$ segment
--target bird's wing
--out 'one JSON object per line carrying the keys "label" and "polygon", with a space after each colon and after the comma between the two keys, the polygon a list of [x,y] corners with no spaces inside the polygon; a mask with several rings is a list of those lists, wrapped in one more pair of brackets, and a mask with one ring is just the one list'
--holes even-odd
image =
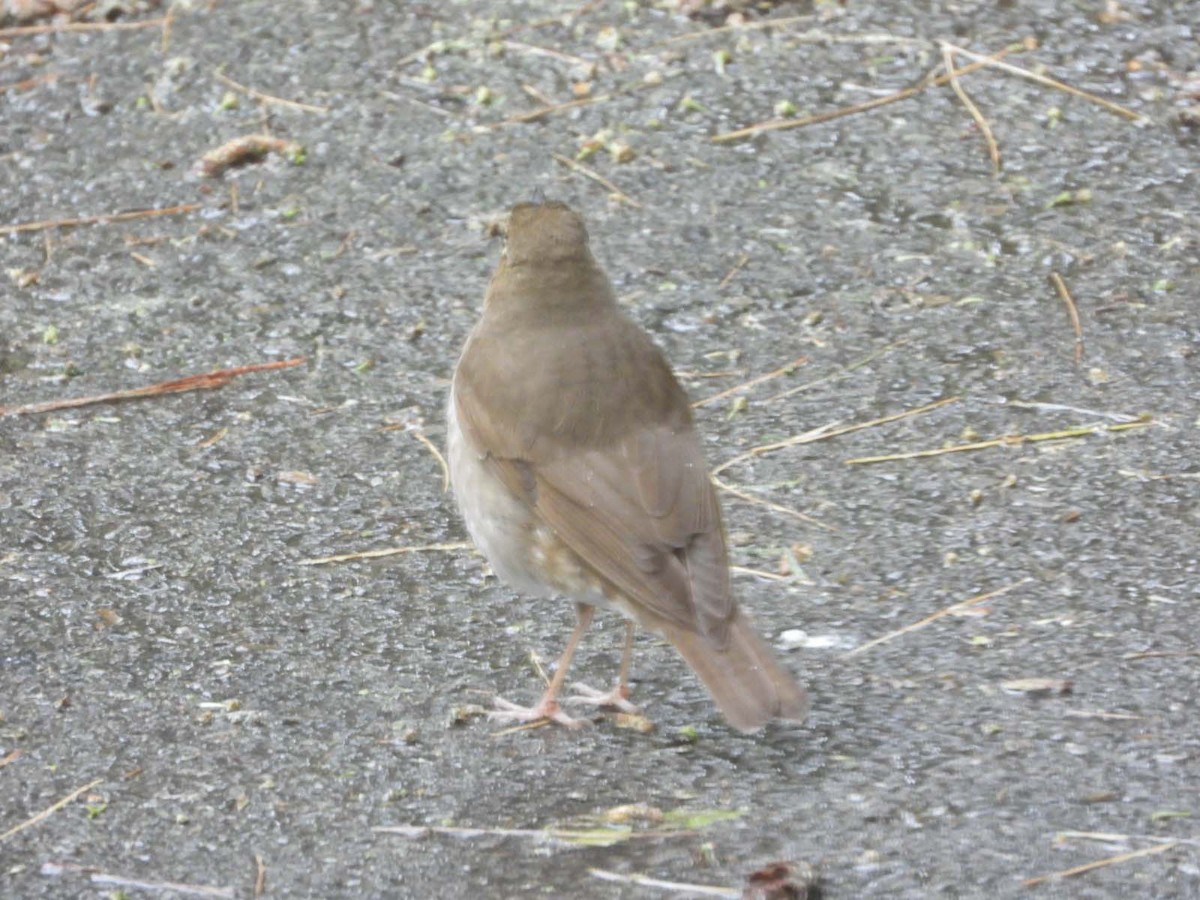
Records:
{"label": "bird's wing", "polygon": [[727,557],[718,503],[696,435],[690,428],[680,432],[661,426],[641,429],[609,449],[562,453],[533,468],[538,489],[534,508],[568,546],[598,574],[639,605],[668,620],[700,631],[720,646],[724,646],[726,626],[736,610],[730,590]]}
{"label": "bird's wing", "polygon": [[571,448],[543,438],[532,445],[518,438],[515,430],[490,420],[465,383],[459,382],[455,394],[459,419],[486,465],[517,495],[525,499],[536,513],[587,566],[622,594],[652,614],[701,633],[719,647],[725,644],[727,625],[737,611],[730,590],[726,550],[718,503],[695,431],[690,427],[645,426],[602,449]]}
{"label": "bird's wing", "polygon": [[458,421],[481,459],[516,495],[524,499],[569,548],[599,576],[650,614],[699,632],[719,646],[726,644],[726,626],[736,612],[730,591],[727,558],[718,502],[691,419],[689,405],[660,351],[633,323],[615,316],[577,329],[559,329],[558,342],[548,350],[541,334],[528,329],[508,332],[503,342],[481,326],[473,334],[456,371],[453,394]]}

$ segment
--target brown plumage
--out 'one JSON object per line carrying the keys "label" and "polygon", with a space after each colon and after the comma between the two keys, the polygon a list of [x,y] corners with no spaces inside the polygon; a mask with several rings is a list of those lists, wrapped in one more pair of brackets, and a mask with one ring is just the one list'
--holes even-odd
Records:
{"label": "brown plumage", "polygon": [[[779,663],[731,596],[726,549],[718,502],[693,424],[688,399],[653,341],[620,311],[608,280],[592,256],[582,219],[562,203],[516,205],[510,216],[505,251],[487,292],[483,314],[467,341],[456,370],[448,411],[451,482],[471,535],[501,577],[520,590],[540,595],[565,595],[576,601],[580,620],[542,702],[528,711],[503,703],[505,718],[550,718],[573,725],[557,703],[570,658],[597,605],[610,607],[670,641],[697,674],[731,725],[749,731],[774,718],[801,720],[807,711],[807,695]],[[629,641],[618,689],[600,700],[624,704]]]}

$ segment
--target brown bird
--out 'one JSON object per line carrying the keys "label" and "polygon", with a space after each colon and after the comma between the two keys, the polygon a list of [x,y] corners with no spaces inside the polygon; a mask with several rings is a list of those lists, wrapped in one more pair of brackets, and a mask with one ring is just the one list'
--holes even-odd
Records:
{"label": "brown bird", "polygon": [[582,724],[561,711],[559,697],[573,653],[598,606],[616,609],[629,620],[618,686],[609,694],[588,690],[572,699],[629,709],[627,681],[634,623],[666,638],[697,674],[728,721],[739,730],[754,730],[773,718],[800,721],[808,710],[807,694],[780,665],[731,595],[726,547],[717,496],[710,480],[687,398],[657,345],[619,309],[610,282],[592,256],[583,219],[561,202],[521,203],[511,210],[503,255],[486,294],[482,317],[470,334],[455,371],[448,413],[448,448],[453,488],[471,536],[501,579],[521,591],[542,596],[565,595],[576,602],[578,621],[540,703],[528,709],[498,699],[495,716],[520,722],[547,718],[565,725]]}

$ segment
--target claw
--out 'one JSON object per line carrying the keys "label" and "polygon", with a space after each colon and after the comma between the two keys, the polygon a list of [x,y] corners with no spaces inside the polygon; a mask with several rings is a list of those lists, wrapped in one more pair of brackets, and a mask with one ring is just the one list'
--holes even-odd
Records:
{"label": "claw", "polygon": [[574,683],[571,690],[577,692],[563,700],[568,703],[572,702],[592,705],[605,709],[609,709],[633,715],[640,714],[641,710],[629,701],[629,692],[627,687],[619,685],[608,691],[601,691],[581,683]]}
{"label": "claw", "polygon": [[524,707],[501,698],[495,698],[494,703],[495,709],[488,712],[489,718],[503,722],[518,723],[531,723],[541,721],[546,721],[569,728],[579,728],[590,724],[589,720],[569,716],[561,708],[557,700],[550,698],[544,698],[534,707]]}

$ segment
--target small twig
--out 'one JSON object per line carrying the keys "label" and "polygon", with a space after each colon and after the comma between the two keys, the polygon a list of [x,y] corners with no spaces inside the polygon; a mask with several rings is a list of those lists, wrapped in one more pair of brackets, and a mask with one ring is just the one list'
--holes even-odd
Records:
{"label": "small twig", "polygon": [[824,523],[812,517],[793,509],[745,492],[717,478],[715,472],[711,478],[713,484],[722,490],[746,502],[764,507],[783,514],[788,515],[827,531],[838,531],[836,527]]}
{"label": "small twig", "polygon": [[488,40],[494,40],[518,33],[522,31],[539,29],[549,25],[566,25],[581,17],[602,4],[605,0],[589,0],[572,12],[552,16],[513,26],[507,29],[489,36]]}
{"label": "small twig", "polygon": [[0,769],[14,762],[23,755],[23,751],[18,748],[10,752],[0,759]]}
{"label": "small twig", "polygon": [[645,49],[649,50],[668,45],[701,39],[713,35],[725,33],[732,31],[744,31],[786,26],[813,19],[810,15],[786,17],[775,19],[765,19],[734,25],[730,25],[689,32],[671,37],[648,45]]}
{"label": "small twig", "polygon": [[412,430],[410,433],[429,450],[440,466],[443,476],[443,494],[450,488],[450,471],[446,460],[438,447],[423,433],[417,430]]}
{"label": "small twig", "polygon": [[64,796],[49,807],[20,823],[12,827],[0,835],[0,843],[28,828],[33,826],[45,820],[51,815],[69,804],[81,795],[102,783],[104,779],[96,779]]}
{"label": "small twig", "polygon": [[1151,658],[1170,658],[1200,656],[1200,651],[1144,651],[1122,655],[1121,660],[1132,661]]}
{"label": "small twig", "polygon": [[733,266],[718,284],[717,290],[720,290],[727,286],[738,273],[746,266],[750,259],[750,254],[743,253]]}
{"label": "small twig", "polygon": [[517,837],[573,846],[605,847],[633,840],[649,840],[694,835],[694,830],[653,831],[637,832],[628,827],[600,827],[592,829],[580,829],[553,827],[537,829],[405,825],[392,826],[376,826],[371,829],[376,833],[395,834],[411,838],[421,838],[432,834],[463,838],[492,837]]}
{"label": "small twig", "polygon": [[516,733],[535,730],[551,726],[551,720],[547,718],[542,718],[533,721],[521,723],[513,726],[496,731],[491,735],[492,739],[498,739]]}
{"label": "small twig", "polygon": [[809,359],[805,356],[800,356],[786,364],[766,373],[692,403],[693,408],[698,408],[715,402],[726,397],[782,376],[790,374],[797,368],[807,363]]}
{"label": "small twig", "polygon": [[607,188],[618,200],[636,208],[641,208],[641,204],[624,193],[612,182],[592,169],[575,160],[557,153],[552,153],[553,159],[561,164],[598,183]]}
{"label": "small twig", "polygon": [[593,97],[579,99],[554,105],[541,107],[511,116],[495,124],[495,127],[511,124],[516,124],[532,122],[544,117],[573,109],[604,102],[614,98],[615,94],[604,94]]}
{"label": "small twig", "polygon": [[794,44],[838,44],[868,46],[891,45],[917,46],[925,43],[922,39],[905,37],[889,33],[839,33],[823,31],[818,29],[788,36],[788,41]]}
{"label": "small twig", "polygon": [[75,33],[131,30],[160,27],[168,20],[162,17],[134,22],[69,22],[53,24],[13,27],[0,29],[0,40],[16,37],[56,33]]}
{"label": "small twig", "polygon": [[551,106],[555,104],[554,100],[533,85],[529,84],[522,84],[521,86],[523,91],[534,100],[544,106]]}
{"label": "small twig", "polygon": [[397,825],[393,826],[375,826],[371,830],[376,833],[395,834],[406,837],[417,838],[425,837],[431,834],[468,838],[487,836],[544,838],[548,836],[548,831],[541,829],[524,829],[444,826],[409,825]]}
{"label": "small twig", "polygon": [[217,80],[236,91],[264,103],[286,107],[308,112],[325,113],[330,112],[330,107],[309,104],[293,101],[270,95],[248,86],[242,84],[228,77],[218,70],[213,73],[213,77]]}
{"label": "small twig", "polygon": [[989,123],[962,86],[958,78],[953,57],[953,52],[949,45],[943,43],[941,46],[946,72],[949,77],[949,85],[972,117],[976,123],[985,140],[988,150],[994,174],[998,176],[1001,170],[1001,160],[999,148]]}
{"label": "small twig", "polygon": [[0,226],[0,235],[39,231],[51,229],[97,224],[106,224],[154,217],[189,213],[201,208],[201,204],[190,203],[164,208],[160,208],[73,218],[54,219]]}
{"label": "small twig", "polygon": [[150,571],[154,571],[163,567],[162,563],[150,563],[150,564],[128,568],[112,572],[106,573],[101,577],[117,580],[126,580],[140,575]]}
{"label": "small twig", "polygon": [[[1068,830],[1056,833],[1056,839],[1064,840],[1075,839],[1098,841],[1106,843],[1126,843],[1132,840],[1162,842],[1162,835],[1129,834],[1097,832],[1075,831]],[[1200,846],[1200,840],[1184,838],[1172,838],[1176,843],[1191,846]]]}
{"label": "small twig", "polygon": [[194,897],[235,898],[234,888],[171,882],[151,882],[103,873],[90,874],[91,883],[112,885],[121,888],[130,888],[148,891],[159,891]]}
{"label": "small twig", "polygon": [[1078,310],[1073,298],[1061,276],[1056,272],[1051,272],[1049,277],[1057,293],[1066,306],[1075,335],[1074,359],[1077,366],[1082,362],[1084,348],[1082,328]]}
{"label": "small twig", "polygon": [[1066,718],[1095,719],[1104,720],[1137,721],[1145,720],[1144,716],[1122,713],[1118,713],[1102,710],[1067,710],[1062,714]]}
{"label": "small twig", "polygon": [[508,49],[534,56],[541,56],[566,62],[572,65],[589,67],[595,65],[594,61],[572,55],[556,50],[511,40],[503,40],[501,45]]}
{"label": "small twig", "polygon": [[731,888],[707,885],[666,881],[635,873],[626,874],[595,868],[589,868],[589,874],[601,880],[645,887],[654,888],[697,896],[725,898],[735,900],[747,896],[743,891]]}
{"label": "small twig", "polygon": [[[233,888],[162,881],[146,881],[102,872],[93,867],[83,866],[72,863],[57,863],[47,862],[42,865],[40,871],[42,875],[55,876],[67,873],[86,873],[93,884],[113,886],[151,892],[163,892],[181,896],[227,898],[231,900],[235,895]],[[124,890],[118,890],[111,893],[124,895]]]}
{"label": "small twig", "polygon": [[609,93],[569,101],[559,104],[536,108],[484,126],[488,128],[498,128],[513,124],[522,124],[536,121],[548,116],[578,108],[605,102],[621,97],[631,95],[640,90],[657,87],[661,82],[638,82]]}
{"label": "small twig", "polygon": [[104,403],[222,387],[234,378],[249,373],[287,368],[302,364],[307,360],[302,357],[288,360],[254,364],[218,370],[132,389],[78,398],[68,398],[33,404],[14,406],[0,406],[0,417],[7,415],[35,414]]}
{"label": "small twig", "polygon": [[[978,64],[993,67],[1000,70],[1067,93],[1079,97],[1133,121],[1140,121],[1146,119],[1142,115],[1105,99],[1044,75],[1041,75],[1000,60],[997,56],[987,57],[950,44],[942,44],[952,52],[973,60]],[[964,69],[960,73],[968,70]]]}
{"label": "small twig", "polygon": [[1021,886],[1027,888],[1051,881],[1086,873],[1096,869],[1124,862],[1138,858],[1158,854],[1173,848],[1178,845],[1179,841],[1169,841],[1154,846],[1124,853],[1068,869],[1023,880]]}
{"label": "small twig", "polygon": [[61,73],[53,72],[45,75],[34,77],[10,84],[0,85],[0,95],[12,91],[24,91],[43,83],[56,81],[61,77]]}
{"label": "small twig", "polygon": [[747,373],[745,369],[732,369],[713,372],[681,369],[676,371],[677,377],[682,381],[719,379],[743,376]]}
{"label": "small twig", "polygon": [[394,101],[411,103],[421,107],[435,114],[444,118],[452,117],[453,114],[449,111],[436,106],[428,102],[418,98],[385,90],[380,90],[378,95]]}
{"label": "small twig", "polygon": [[1136,478],[1149,481],[1166,480],[1189,480],[1200,479],[1200,472],[1156,473],[1145,471],[1137,471],[1122,468],[1117,470],[1122,476],[1130,478]]}
{"label": "small twig", "polygon": [[266,887],[266,876],[267,870],[263,858],[259,853],[254,855],[256,870],[253,896],[258,899],[264,895]]}
{"label": "small twig", "polygon": [[854,458],[845,460],[846,465],[871,464],[885,462],[938,456],[950,453],[973,451],[1003,446],[1018,446],[1023,444],[1072,439],[1107,432],[1119,432],[1149,426],[1153,421],[1148,417],[1140,417],[1137,421],[1120,424],[1086,426],[1030,435],[1011,435],[989,440],[933,449],[875,456]]}
{"label": "small twig", "polygon": [[1029,576],[1018,581],[997,589],[948,606],[916,622],[872,640],[843,655],[847,658],[858,655],[876,646],[922,628],[938,619],[951,615],[956,615],[962,612],[1032,581]]}
{"label": "small twig", "polygon": [[391,65],[394,70],[398,70],[412,63],[424,58],[439,47],[444,45],[445,41],[437,40],[407,54]]}
{"label": "small twig", "polygon": [[730,572],[736,574],[741,574],[778,582],[788,582],[795,579],[796,575],[782,575],[778,573],[735,565],[729,565]]}
{"label": "small twig", "polygon": [[907,339],[902,339],[880,348],[849,364],[839,371],[818,378],[769,397],[760,402],[767,403],[785,399],[796,394],[827,383],[839,381],[847,377],[855,371],[867,365],[876,359],[907,343]]}
{"label": "small twig", "polygon": [[[967,74],[984,67],[987,63],[977,62],[960,69],[923,81],[918,84],[891,94],[853,105],[794,119],[770,120],[729,132],[714,135],[710,140],[715,143],[720,143],[737,140],[763,132],[792,129],[825,122],[867,111],[916,96],[929,88],[947,83],[951,78]],[[1010,52],[1012,48],[1005,48],[988,60],[995,60]]]}
{"label": "small twig", "polygon": [[1033,401],[1006,400],[1004,405],[1018,408],[1045,411],[1069,412],[1077,414],[1107,419],[1117,422],[1124,423],[1139,421],[1138,417],[1123,413],[1096,410],[1063,404]]}
{"label": "small twig", "polygon": [[175,13],[175,8],[173,5],[168,8],[166,16],[163,19],[162,30],[160,42],[160,51],[164,56],[169,52]]}
{"label": "small twig", "polygon": [[468,542],[450,542],[424,545],[389,548],[336,555],[327,557],[298,560],[297,565],[306,566],[322,565],[355,560],[381,558],[396,555],[423,552],[455,551],[472,549],[474,545]]}
{"label": "small twig", "polygon": [[714,476],[725,469],[744,461],[776,450],[835,437],[926,413],[960,400],[959,396],[953,396],[898,413],[867,421],[840,427],[829,425],[780,441],[757,446],[730,459],[716,467],[713,471]]}
{"label": "small twig", "polygon": [[711,470],[711,475],[716,482],[718,474],[740,463],[784,446],[792,446],[807,443],[821,439],[840,423],[835,422],[823,425],[787,439],[788,443],[778,442],[756,446],[733,457],[718,465]]}
{"label": "small twig", "polygon": [[337,259],[341,257],[358,236],[358,232],[353,229],[347,232],[332,255],[330,259]]}
{"label": "small twig", "polygon": [[531,649],[528,655],[529,661],[535,673],[542,682],[544,687],[548,687],[551,681],[551,679],[546,670],[539,656],[536,651]]}

